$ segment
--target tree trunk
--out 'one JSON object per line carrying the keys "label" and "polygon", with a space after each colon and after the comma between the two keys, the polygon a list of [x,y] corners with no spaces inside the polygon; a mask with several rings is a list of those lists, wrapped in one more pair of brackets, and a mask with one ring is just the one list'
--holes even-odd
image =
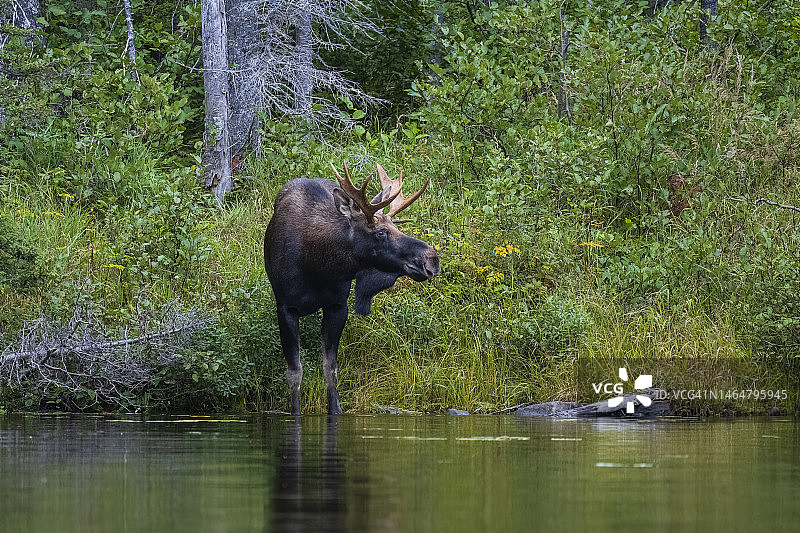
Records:
{"label": "tree trunk", "polygon": [[[33,30],[39,26],[38,19],[41,15],[41,10],[39,0],[16,0],[9,2],[1,2],[6,5],[0,9],[0,29],[3,25],[8,24],[24,30]],[[36,37],[34,31],[32,31],[24,36],[26,46],[34,46]],[[6,33],[0,32],[0,50],[2,50],[11,36]],[[44,44],[40,37],[40,45]]]}
{"label": "tree trunk", "polygon": [[220,204],[225,193],[232,188],[230,135],[229,126],[229,76],[227,42],[227,27],[224,0],[201,0],[203,62],[205,107],[205,122],[203,162],[206,186],[211,188]]}
{"label": "tree trunk", "polygon": [[563,17],[559,9],[560,27],[561,57],[561,67],[559,71],[559,85],[557,107],[559,121],[565,113],[570,123],[572,122],[572,118],[569,103],[568,96],[565,89],[566,83],[566,68],[567,54],[570,43],[570,32],[564,28]]}
{"label": "tree trunk", "polygon": [[[17,0],[0,4],[0,30],[6,25],[12,26],[24,30],[28,30],[24,35],[24,41],[26,46],[31,47],[37,44],[35,28],[39,26],[38,19],[41,15],[41,10],[39,0]],[[0,31],[0,53],[4,48],[9,40],[13,38],[13,33]],[[4,125],[7,120],[4,108],[0,107],[0,126]],[[39,36],[38,43],[40,46],[44,46],[44,42],[43,37]],[[2,60],[0,60],[0,71],[4,70]],[[4,76],[1,72],[0,76]]]}
{"label": "tree trunk", "polygon": [[262,41],[257,18],[257,13],[253,11],[253,0],[229,0],[228,19],[229,38],[228,43],[228,55],[232,69],[230,77],[230,141],[232,158],[237,159],[247,148],[258,144],[258,131],[259,119],[254,112],[263,108],[258,99],[258,95],[253,83],[254,79],[253,58],[257,56]]}
{"label": "tree trunk", "polygon": [[[441,42],[442,36],[441,27],[443,23],[443,15],[441,6],[438,6],[434,13],[434,21],[432,27],[433,41],[431,44],[431,50],[429,59],[429,63],[432,65],[441,66],[443,57],[443,48]],[[429,81],[432,85],[437,87],[441,85],[440,79],[434,70],[430,68],[429,77]]]}
{"label": "tree trunk", "polygon": [[709,48],[716,48],[716,44],[708,40],[708,29],[711,25],[715,24],[718,16],[718,0],[700,0],[700,5],[701,11],[699,28],[700,42],[708,45]]}
{"label": "tree trunk", "polygon": [[297,53],[297,68],[295,74],[295,99],[294,106],[295,110],[301,117],[306,118],[311,114],[313,82],[313,58],[312,41],[313,37],[311,11],[306,7],[300,7],[297,12],[297,18],[295,22],[295,45]]}
{"label": "tree trunk", "polygon": [[139,78],[136,66],[136,53],[134,41],[134,30],[132,18],[132,13],[130,0],[123,0],[127,30],[127,38],[126,47],[131,65],[131,79],[139,83]]}

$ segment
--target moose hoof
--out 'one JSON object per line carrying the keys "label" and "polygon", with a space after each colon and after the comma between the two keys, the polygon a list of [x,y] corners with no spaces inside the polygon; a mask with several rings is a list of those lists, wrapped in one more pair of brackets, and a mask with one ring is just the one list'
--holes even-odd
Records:
{"label": "moose hoof", "polygon": [[334,402],[330,402],[328,405],[328,414],[331,415],[338,415],[342,413],[343,411],[340,404],[338,400]]}
{"label": "moose hoof", "polygon": [[299,395],[298,398],[292,398],[290,402],[290,410],[292,415],[299,415],[301,414],[301,410],[300,406]]}

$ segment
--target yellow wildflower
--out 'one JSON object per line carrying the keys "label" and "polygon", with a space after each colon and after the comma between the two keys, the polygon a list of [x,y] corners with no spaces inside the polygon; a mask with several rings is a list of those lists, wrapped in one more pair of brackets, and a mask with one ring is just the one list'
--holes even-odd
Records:
{"label": "yellow wildflower", "polygon": [[125,267],[121,265],[115,264],[106,264],[108,265],[103,265],[104,268],[115,268],[121,270],[123,270]]}
{"label": "yellow wildflower", "polygon": [[62,197],[68,198],[70,199],[74,199],[74,196],[70,194],[66,193],[60,193],[59,196]]}
{"label": "yellow wildflower", "polygon": [[602,247],[605,245],[596,242],[592,242],[590,241],[588,242],[580,243],[579,246],[600,247]]}
{"label": "yellow wildflower", "polygon": [[487,275],[487,282],[490,286],[497,283],[501,283],[504,279],[504,274],[500,272],[492,272]]}
{"label": "yellow wildflower", "polygon": [[514,254],[520,255],[521,253],[519,248],[511,244],[504,244],[506,245],[494,246],[494,252],[495,256],[505,257],[510,256]]}
{"label": "yellow wildflower", "polygon": [[65,216],[62,213],[53,211],[46,211],[41,213],[47,215],[51,215],[63,217]]}

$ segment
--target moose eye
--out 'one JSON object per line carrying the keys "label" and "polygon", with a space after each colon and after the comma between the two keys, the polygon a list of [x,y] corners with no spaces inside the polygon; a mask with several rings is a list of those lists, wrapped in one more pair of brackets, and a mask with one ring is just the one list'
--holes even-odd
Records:
{"label": "moose eye", "polygon": [[384,229],[380,229],[375,232],[376,237],[382,239],[386,237],[387,233],[388,232]]}

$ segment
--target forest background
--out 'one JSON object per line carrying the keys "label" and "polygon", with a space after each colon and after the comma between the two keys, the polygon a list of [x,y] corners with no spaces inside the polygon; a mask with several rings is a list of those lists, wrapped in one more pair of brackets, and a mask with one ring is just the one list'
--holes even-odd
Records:
{"label": "forest background", "polygon": [[[328,163],[348,161],[355,179],[364,179],[378,161],[394,176],[403,168],[410,190],[431,179],[428,190],[412,209],[403,230],[437,247],[443,274],[427,284],[402,281],[376,298],[369,317],[350,316],[340,350],[339,388],[345,410],[366,412],[390,405],[407,410],[493,412],[527,402],[555,400],[595,401],[592,381],[616,380],[617,366],[652,375],[659,388],[789,391],[778,398],[730,396],[679,406],[685,413],[714,414],[797,410],[800,387],[800,116],[800,6],[792,0],[666,1],[432,1],[229,2],[228,68],[217,71],[248,114],[245,128],[233,131],[229,156],[231,188],[217,201],[204,159],[221,138],[205,107],[201,14],[209,7],[189,0],[0,1],[0,409],[209,411],[286,409],[287,394],[273,299],[263,268],[262,240],[278,187],[296,177],[332,177]],[[325,398],[318,343],[319,316],[302,322],[303,412],[323,412]],[[283,63],[266,62],[276,50],[267,42],[281,42]],[[248,23],[253,41],[234,37]]]}

